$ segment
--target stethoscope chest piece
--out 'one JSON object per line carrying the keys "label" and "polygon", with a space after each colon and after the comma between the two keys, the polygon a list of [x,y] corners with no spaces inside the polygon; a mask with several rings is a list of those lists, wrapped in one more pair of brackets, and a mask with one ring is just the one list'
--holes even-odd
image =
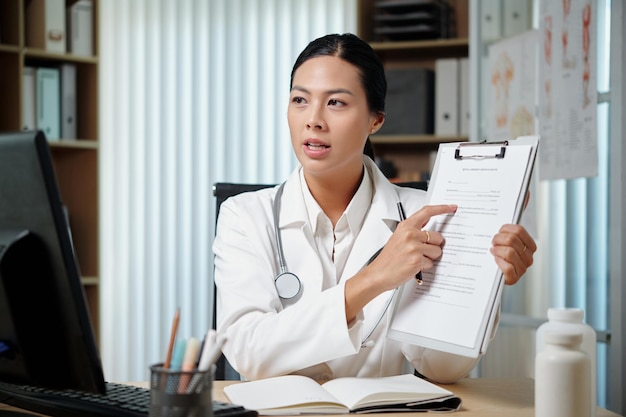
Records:
{"label": "stethoscope chest piece", "polygon": [[284,272],[275,277],[275,284],[279,297],[284,300],[288,300],[292,299],[296,297],[300,294],[302,287],[300,280],[294,273],[288,272]]}

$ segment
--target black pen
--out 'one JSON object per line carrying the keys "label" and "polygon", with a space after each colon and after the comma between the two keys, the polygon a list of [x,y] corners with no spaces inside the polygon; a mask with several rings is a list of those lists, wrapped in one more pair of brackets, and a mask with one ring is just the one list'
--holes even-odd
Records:
{"label": "black pen", "polygon": [[[400,220],[401,221],[402,221],[406,220],[406,216],[401,202],[399,201],[397,204]],[[418,285],[422,285],[423,284],[422,273],[420,270],[415,276],[416,282],[417,280]]]}

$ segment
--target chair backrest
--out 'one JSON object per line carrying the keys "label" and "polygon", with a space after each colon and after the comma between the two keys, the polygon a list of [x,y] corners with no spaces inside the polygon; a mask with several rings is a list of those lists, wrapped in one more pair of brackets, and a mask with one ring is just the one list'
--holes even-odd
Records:
{"label": "chair backrest", "polygon": [[399,182],[395,184],[404,187],[419,189],[426,191],[428,187],[428,181],[410,181],[406,182]]}
{"label": "chair backrest", "polygon": [[213,194],[216,198],[216,222],[218,216],[220,207],[223,202],[229,197],[242,193],[242,192],[253,191],[274,186],[274,184],[256,184],[234,183],[218,182],[213,185]]}
{"label": "chair backrest", "polygon": [[[218,182],[213,184],[213,194],[216,198],[216,212],[215,219],[216,225],[221,205],[227,198],[244,192],[255,191],[265,188],[273,187],[273,184],[257,184],[235,183]],[[213,310],[213,328],[216,329],[216,300],[214,295]],[[216,294],[215,287],[214,289],[214,294]]]}
{"label": "chair backrest", "polygon": [[[216,222],[219,215],[219,211],[222,203],[228,198],[243,192],[259,190],[265,188],[272,187],[276,184],[257,184],[235,183],[218,182],[213,185],[213,194],[216,198]],[[240,379],[239,375],[231,366],[223,355],[216,364],[215,380],[236,380]],[[427,181],[413,181],[411,182],[403,182],[396,184],[401,186],[426,190],[428,185]],[[213,314],[213,321],[212,325],[215,330],[216,326],[216,289],[214,285]]]}

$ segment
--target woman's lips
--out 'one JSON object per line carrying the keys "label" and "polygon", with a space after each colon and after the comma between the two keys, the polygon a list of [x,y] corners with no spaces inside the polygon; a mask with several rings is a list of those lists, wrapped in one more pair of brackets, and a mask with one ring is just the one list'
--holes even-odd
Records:
{"label": "woman's lips", "polygon": [[326,154],[330,151],[331,146],[319,141],[306,141],[303,145],[303,149],[305,154],[310,157],[319,157]]}
{"label": "woman's lips", "polygon": [[320,143],[314,143],[308,142],[304,145],[310,149],[315,150],[322,150],[328,148],[330,148],[330,146]]}

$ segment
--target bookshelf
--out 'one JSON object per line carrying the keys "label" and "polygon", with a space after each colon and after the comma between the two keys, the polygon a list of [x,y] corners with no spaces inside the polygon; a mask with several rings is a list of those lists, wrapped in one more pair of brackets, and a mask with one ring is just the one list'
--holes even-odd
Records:
{"label": "bookshelf", "polygon": [[[63,137],[49,142],[63,201],[67,207],[74,244],[95,333],[99,341],[99,279],[98,146],[98,83],[97,24],[98,0],[91,0],[92,11],[91,20],[91,55],[78,55],[68,51],[67,46],[64,52],[50,50],[42,41],[45,34],[40,20],[47,12],[60,13],[67,19],[66,10],[79,0],[63,0],[54,2],[50,0],[1,0],[0,5],[0,114],[0,131],[10,131],[23,130],[25,121],[23,72],[25,67],[49,67],[56,68],[63,64],[73,64],[76,69],[75,123],[76,137]],[[57,9],[42,12],[41,8],[53,6]]]}
{"label": "bookshelf", "polygon": [[[469,0],[449,0],[452,33],[451,37],[436,39],[410,40],[382,40],[375,32],[376,23],[374,18],[379,0],[359,0],[357,14],[358,35],[369,43],[380,57],[386,69],[423,68],[435,71],[436,60],[442,58],[469,58]],[[397,181],[412,181],[421,180],[430,173],[433,155],[440,143],[447,142],[467,141],[469,137],[460,135],[438,136],[434,134],[408,134],[378,134],[371,137],[377,157],[393,162],[398,172]]]}

